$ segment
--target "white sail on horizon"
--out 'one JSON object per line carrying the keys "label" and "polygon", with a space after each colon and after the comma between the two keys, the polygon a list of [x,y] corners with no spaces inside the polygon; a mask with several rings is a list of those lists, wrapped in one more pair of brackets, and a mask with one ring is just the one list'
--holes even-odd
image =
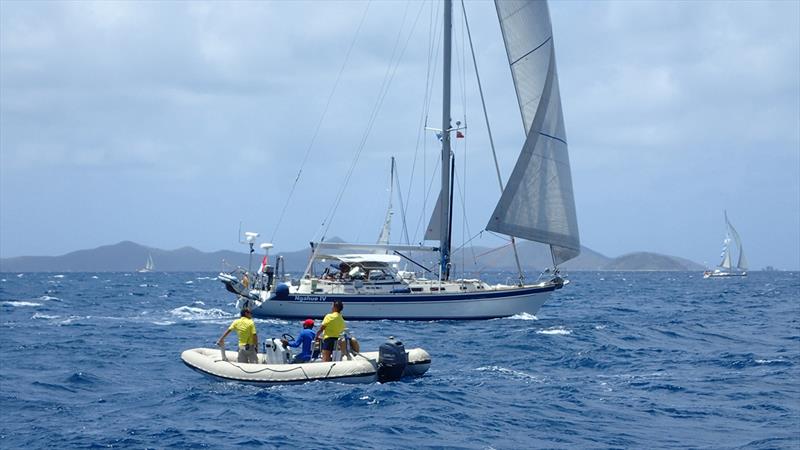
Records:
{"label": "white sail on horizon", "polygon": [[[738,255],[738,259],[736,267],[740,270],[747,270],[747,261],[745,257],[741,240],[739,234],[730,222],[727,216],[727,212],[725,212],[725,216],[726,224],[733,239],[736,244],[737,248]],[[731,264],[730,260],[728,262],[728,268]]]}

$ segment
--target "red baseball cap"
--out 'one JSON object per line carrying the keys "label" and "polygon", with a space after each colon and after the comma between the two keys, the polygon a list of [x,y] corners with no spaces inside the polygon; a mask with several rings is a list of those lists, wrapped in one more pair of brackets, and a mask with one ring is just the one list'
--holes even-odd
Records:
{"label": "red baseball cap", "polygon": [[313,327],[314,325],[314,320],[309,318],[310,319],[306,319],[303,323],[303,325],[309,327]]}

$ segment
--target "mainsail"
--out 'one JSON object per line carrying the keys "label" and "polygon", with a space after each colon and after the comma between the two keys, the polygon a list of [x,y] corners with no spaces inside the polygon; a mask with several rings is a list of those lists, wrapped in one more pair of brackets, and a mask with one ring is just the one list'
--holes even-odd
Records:
{"label": "mainsail", "polygon": [[722,260],[720,264],[720,267],[730,270],[732,266],[730,251],[730,244],[731,240],[727,233],[723,243],[723,249],[721,253]]}
{"label": "mainsail", "polygon": [[[737,269],[742,270],[747,270],[747,261],[744,255],[741,239],[738,233],[728,219],[726,211],[725,216],[726,223],[731,235],[732,235],[737,247],[738,254]],[[729,258],[727,267],[730,267],[731,262]]]}
{"label": "mainsail", "polygon": [[523,121],[526,137],[521,153],[500,199],[485,229],[517,237],[550,244],[554,263],[559,264],[575,257],[581,252],[570,170],[567,144],[557,77],[551,23],[546,2],[531,0],[504,0],[495,2]]}
{"label": "mainsail", "polygon": [[442,193],[440,192],[424,236],[424,240],[439,240],[441,239]]}

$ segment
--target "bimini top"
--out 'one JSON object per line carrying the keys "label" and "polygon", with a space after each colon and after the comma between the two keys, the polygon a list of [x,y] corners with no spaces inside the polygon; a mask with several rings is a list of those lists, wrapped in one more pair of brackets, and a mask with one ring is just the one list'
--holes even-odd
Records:
{"label": "bimini top", "polygon": [[329,259],[338,260],[350,264],[359,263],[357,264],[372,263],[394,264],[399,263],[401,259],[400,256],[384,254],[357,254],[335,255],[323,255],[319,254],[315,257],[318,259]]}

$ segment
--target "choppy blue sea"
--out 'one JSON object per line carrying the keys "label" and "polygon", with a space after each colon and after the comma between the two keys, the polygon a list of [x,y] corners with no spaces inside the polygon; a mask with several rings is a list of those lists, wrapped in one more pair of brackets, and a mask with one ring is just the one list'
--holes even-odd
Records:
{"label": "choppy blue sea", "polygon": [[[570,274],[571,285],[555,294],[537,314],[483,321],[355,322],[348,324],[365,349],[375,349],[389,334],[430,351],[433,363],[425,377],[386,384],[351,385],[321,382],[264,388],[212,381],[184,367],[179,356],[187,348],[211,345],[235,316],[233,298],[209,273],[110,274],[106,273],[0,274],[0,448],[224,448],[242,446],[305,448],[688,448],[800,448],[800,273],[757,272],[744,279],[702,279],[698,273],[579,273]],[[283,320],[256,320],[260,337],[296,334],[301,325]]]}

